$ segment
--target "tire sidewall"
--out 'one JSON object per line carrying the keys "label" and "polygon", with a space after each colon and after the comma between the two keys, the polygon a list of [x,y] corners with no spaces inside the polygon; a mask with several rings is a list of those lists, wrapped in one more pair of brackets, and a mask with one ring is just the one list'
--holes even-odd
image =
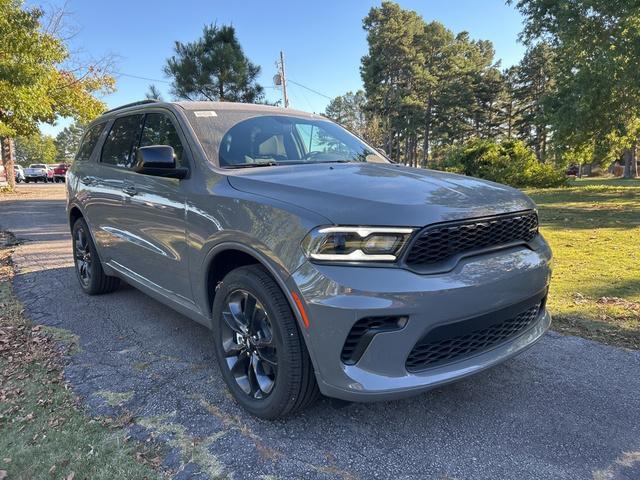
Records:
{"label": "tire sidewall", "polygon": [[[276,418],[283,405],[287,404],[291,393],[291,380],[300,376],[291,370],[296,367],[290,362],[289,346],[284,340],[289,333],[287,326],[293,321],[295,326],[295,319],[290,311],[284,312],[264,289],[258,276],[249,269],[245,268],[240,268],[227,275],[216,293],[212,311],[213,315],[213,333],[216,356],[223,378],[236,399],[245,409],[257,416],[264,418]],[[236,289],[243,289],[255,296],[263,306],[269,318],[276,347],[278,363],[278,367],[275,384],[271,393],[265,399],[253,399],[240,388],[227,365],[222,346],[222,338],[221,333],[223,326],[222,312],[227,296]],[[283,315],[290,315],[290,318],[282,319]]]}
{"label": "tire sidewall", "polygon": [[[92,238],[89,228],[84,219],[80,218],[73,224],[72,235],[72,246],[74,258],[74,267],[77,279],[82,289],[87,293],[92,293],[97,289],[95,284],[99,273],[96,267],[99,260]],[[81,227],[87,236],[87,240],[92,259],[90,268],[91,270],[91,277],[89,282],[85,285],[80,276],[77,265],[77,259],[75,258],[76,250],[75,246],[76,242],[76,233]]]}

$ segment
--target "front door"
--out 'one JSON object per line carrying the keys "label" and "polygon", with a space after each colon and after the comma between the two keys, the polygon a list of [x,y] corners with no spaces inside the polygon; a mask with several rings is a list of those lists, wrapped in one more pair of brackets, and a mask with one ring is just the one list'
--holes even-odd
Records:
{"label": "front door", "polygon": [[[124,214],[120,221],[122,226],[128,233],[128,241],[120,257],[120,262],[143,282],[171,297],[176,301],[188,305],[192,300],[187,253],[185,208],[186,204],[185,189],[189,181],[139,174],[128,168],[123,179],[124,207]],[[177,166],[189,166],[189,160],[184,141],[168,111],[158,111],[145,114],[139,146],[160,145],[168,145],[173,147]]]}

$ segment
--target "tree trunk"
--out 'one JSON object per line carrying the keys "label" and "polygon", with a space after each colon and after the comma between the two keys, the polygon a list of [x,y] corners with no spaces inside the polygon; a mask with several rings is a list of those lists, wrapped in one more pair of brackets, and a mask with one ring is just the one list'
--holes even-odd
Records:
{"label": "tree trunk", "polygon": [[511,140],[512,135],[513,113],[513,101],[510,101],[508,109],[507,118],[507,140]]}
{"label": "tree trunk", "polygon": [[428,100],[426,113],[425,117],[424,136],[423,148],[422,165],[424,167],[428,166],[429,159],[430,139],[430,135],[432,119],[433,100],[431,95]]}
{"label": "tree trunk", "polygon": [[623,178],[637,178],[637,141],[632,147],[624,150],[624,157],[625,161]]}
{"label": "tree trunk", "polygon": [[0,139],[0,147],[1,155],[6,177],[10,190],[15,190],[15,173],[14,168],[15,154],[14,150],[13,139],[8,137],[4,137]]}

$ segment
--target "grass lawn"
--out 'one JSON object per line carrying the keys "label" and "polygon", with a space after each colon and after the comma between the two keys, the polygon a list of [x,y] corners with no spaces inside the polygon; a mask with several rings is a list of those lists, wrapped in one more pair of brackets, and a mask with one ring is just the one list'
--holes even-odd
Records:
{"label": "grass lawn", "polygon": [[602,179],[575,180],[568,188],[530,190],[526,192],[538,203],[541,225],[541,231],[552,247],[554,255],[554,270],[549,300],[549,306],[554,319],[553,328],[559,331],[590,338],[606,343],[640,349],[640,180]]}
{"label": "grass lawn", "polygon": [[62,374],[61,342],[69,348],[77,348],[75,337],[61,329],[50,330],[40,326],[32,326],[24,316],[22,306],[12,293],[11,280],[13,271],[9,258],[10,249],[1,247],[6,237],[0,231],[0,478],[15,479],[149,479],[161,477],[154,468],[160,461],[156,452],[148,451],[135,442],[128,442],[123,426],[128,419],[105,420],[89,418],[76,403],[75,397],[65,384]]}

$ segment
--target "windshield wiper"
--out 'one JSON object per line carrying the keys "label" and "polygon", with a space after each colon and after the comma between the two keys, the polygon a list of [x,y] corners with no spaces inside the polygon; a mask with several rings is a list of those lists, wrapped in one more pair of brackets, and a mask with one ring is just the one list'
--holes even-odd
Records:
{"label": "windshield wiper", "polygon": [[277,166],[278,164],[277,162],[273,161],[266,161],[268,162],[249,163],[233,165],[224,166],[224,168],[232,169],[247,168],[261,167],[270,166]]}
{"label": "windshield wiper", "polygon": [[327,163],[362,163],[356,160],[349,160],[343,159],[341,160],[327,160],[323,161],[307,162],[310,163],[322,164]]}

